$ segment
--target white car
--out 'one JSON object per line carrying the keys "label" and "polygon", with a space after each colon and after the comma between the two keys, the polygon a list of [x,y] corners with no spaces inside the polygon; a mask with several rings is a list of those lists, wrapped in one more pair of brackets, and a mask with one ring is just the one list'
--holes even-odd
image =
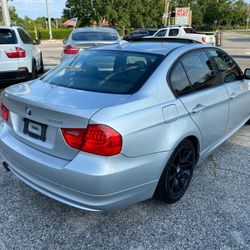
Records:
{"label": "white car", "polygon": [[37,45],[40,43],[38,40],[34,42],[29,35],[23,28],[16,26],[0,26],[0,82],[3,83],[13,80],[21,81],[36,78],[37,73],[44,73],[44,68],[43,63],[42,54]]}
{"label": "white car", "polygon": [[152,36],[155,37],[163,37],[178,38],[182,38],[194,40],[200,42],[204,44],[210,44],[215,45],[216,43],[215,35],[212,33],[199,33],[195,31],[192,27],[187,27],[178,26],[174,27],[167,27],[159,30]]}

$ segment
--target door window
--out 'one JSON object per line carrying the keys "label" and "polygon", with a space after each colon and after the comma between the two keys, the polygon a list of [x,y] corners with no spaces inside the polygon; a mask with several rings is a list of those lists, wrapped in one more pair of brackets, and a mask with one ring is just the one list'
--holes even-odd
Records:
{"label": "door window", "polygon": [[202,50],[201,51],[197,51],[189,54],[183,57],[181,61],[193,88],[194,89],[198,89],[207,87],[215,84],[216,76],[213,66],[206,53]]}
{"label": "door window", "polygon": [[213,59],[217,66],[220,73],[223,77],[223,82],[230,82],[238,80],[242,79],[241,78],[241,71],[237,65],[231,57],[222,51],[212,49],[214,50],[209,50],[210,57]]}
{"label": "door window", "polygon": [[169,34],[169,36],[177,36],[179,33],[179,29],[170,29]]}
{"label": "door window", "polygon": [[191,90],[191,86],[188,79],[183,67],[181,63],[180,62],[176,64],[173,69],[170,76],[170,83],[172,88],[175,93],[179,96],[190,91]]}

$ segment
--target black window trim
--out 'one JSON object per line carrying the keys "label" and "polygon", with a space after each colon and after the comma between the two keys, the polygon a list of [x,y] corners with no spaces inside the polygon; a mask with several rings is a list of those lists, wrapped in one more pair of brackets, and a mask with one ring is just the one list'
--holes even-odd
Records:
{"label": "black window trim", "polygon": [[[212,64],[215,74],[214,80],[217,81],[219,80],[220,76],[218,73],[218,69],[215,66],[207,52],[206,49],[211,49],[215,47],[205,47],[207,48],[201,47],[203,48],[195,48],[184,53],[177,58],[171,66],[170,69],[167,74],[166,78],[167,84],[169,87],[171,91],[176,98],[193,93],[199,91],[203,91],[203,90],[208,88],[210,85],[207,84],[203,87],[194,89],[183,65],[181,61],[182,58],[189,54],[194,53],[198,51],[202,51],[205,52]],[[174,69],[174,68],[179,62],[181,63],[188,80],[190,85],[191,85],[191,90],[186,92],[182,94],[177,94],[174,90],[171,83],[170,79],[172,72]],[[211,87],[216,87],[219,85],[215,85]]]}
{"label": "black window trim", "polygon": [[[220,71],[217,64],[211,55],[210,56],[209,50],[220,51],[226,55],[232,60],[233,60],[233,61],[235,65],[238,69],[240,74],[241,80],[243,80],[243,75],[244,75],[242,70],[240,66],[238,64],[234,59],[233,57],[228,54],[228,53],[223,50],[219,49],[221,48],[213,47],[214,48],[210,47],[212,48],[207,48],[205,49],[208,56],[216,69],[218,77],[222,77],[230,71],[233,70],[233,67],[228,70],[224,72],[220,72]],[[224,84],[228,84],[230,82],[224,82]]]}

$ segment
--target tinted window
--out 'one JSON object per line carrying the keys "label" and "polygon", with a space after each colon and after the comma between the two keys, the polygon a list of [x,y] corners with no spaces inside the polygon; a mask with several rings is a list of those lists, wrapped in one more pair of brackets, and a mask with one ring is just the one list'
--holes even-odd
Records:
{"label": "tinted window", "polygon": [[158,32],[154,35],[157,37],[164,37],[166,35],[167,31],[168,30],[162,30]]}
{"label": "tinted window", "polygon": [[187,33],[196,33],[194,29],[192,28],[184,28],[184,31]]}
{"label": "tinted window", "polygon": [[231,82],[236,80],[241,79],[241,74],[240,70],[237,65],[231,57],[225,53],[219,50],[209,50],[209,53],[211,57],[215,62],[217,66],[219,71],[223,76],[224,79],[222,80],[225,82]]}
{"label": "tinted window", "polygon": [[73,58],[66,61],[51,71],[41,78],[44,81],[52,84],[75,89],[98,92],[122,94],[128,94],[133,93],[139,89],[162,61],[165,56],[144,53],[126,52],[91,50],[84,52]]}
{"label": "tinted window", "polygon": [[195,88],[201,88],[208,84],[214,84],[213,80],[215,79],[215,73],[212,64],[207,55],[204,51],[199,51],[192,53],[185,56],[182,60],[183,66],[194,89]]}
{"label": "tinted window", "polygon": [[16,35],[14,31],[9,29],[0,29],[0,44],[17,44],[17,40]]}
{"label": "tinted window", "polygon": [[118,38],[117,34],[113,33],[101,32],[76,32],[72,34],[72,40],[79,41],[114,41],[118,40]]}
{"label": "tinted window", "polygon": [[177,95],[180,95],[185,93],[191,90],[191,86],[190,85],[187,77],[183,67],[181,63],[177,63],[173,69],[171,73],[170,80],[170,81],[172,88]]}
{"label": "tinted window", "polygon": [[21,39],[24,44],[32,44],[33,42],[29,35],[22,29],[18,29],[18,32]]}
{"label": "tinted window", "polygon": [[179,29],[170,29],[169,34],[169,36],[177,36],[179,33]]}

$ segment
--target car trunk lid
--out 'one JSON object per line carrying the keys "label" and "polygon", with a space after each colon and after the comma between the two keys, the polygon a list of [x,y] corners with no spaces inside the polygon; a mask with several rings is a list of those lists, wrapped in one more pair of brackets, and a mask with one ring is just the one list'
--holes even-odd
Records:
{"label": "car trunk lid", "polygon": [[[30,146],[39,150],[58,157],[69,160],[73,159],[77,155],[78,151],[68,146],[64,140],[61,132],[61,128],[86,128],[92,116],[101,109],[118,103],[128,98],[130,95],[121,95],[98,93],[72,89],[59,86],[55,86],[38,80],[34,81],[12,86],[6,89],[3,94],[3,101],[10,111],[10,132],[14,137]],[[45,132],[45,138],[41,137]]]}

